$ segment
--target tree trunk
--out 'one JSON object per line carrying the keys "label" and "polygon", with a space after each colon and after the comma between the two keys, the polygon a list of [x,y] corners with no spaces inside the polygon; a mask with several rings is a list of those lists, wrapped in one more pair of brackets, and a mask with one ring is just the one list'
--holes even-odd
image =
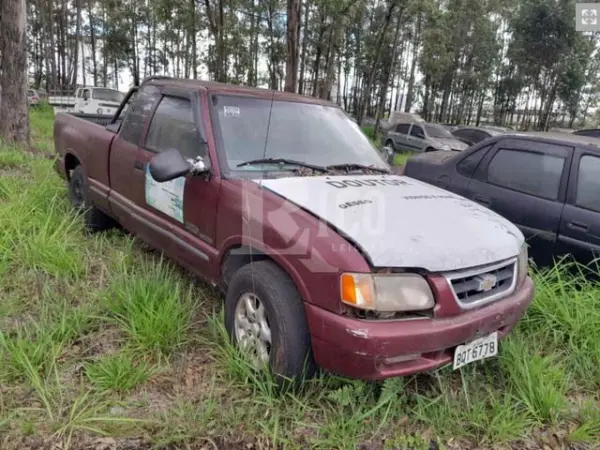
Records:
{"label": "tree trunk", "polygon": [[284,90],[292,93],[296,92],[296,88],[298,76],[298,58],[299,34],[301,10],[301,4],[300,0],[287,0],[287,44],[286,65],[285,86]]}
{"label": "tree trunk", "polygon": [[371,89],[373,84],[376,71],[379,61],[384,38],[392,18],[393,13],[396,6],[397,0],[391,0],[384,20],[383,26],[378,36],[375,48],[375,54],[370,67],[368,76],[368,80],[363,93],[363,100],[361,103],[361,110],[358,119],[358,124],[361,126],[367,112],[367,102],[370,102],[371,98]]}
{"label": "tree trunk", "polygon": [[0,4],[0,53],[2,57],[2,73],[0,77],[1,94],[0,103],[0,137],[7,142],[29,145],[29,138],[28,106],[26,94],[27,88],[27,59],[26,36],[27,31],[26,14],[26,0],[2,0]]}
{"label": "tree trunk", "polygon": [[[73,86],[77,86],[78,78],[78,69],[80,56],[79,54],[79,50],[81,38],[81,0],[76,0],[76,25],[75,38],[74,61],[74,66],[72,84]],[[82,62],[82,73],[85,85],[84,65],[83,58],[81,58]]]}
{"label": "tree trunk", "polygon": [[335,69],[336,59],[339,52],[340,42],[342,38],[342,34],[345,27],[345,16],[335,19],[336,23],[331,31],[330,40],[330,44],[328,48],[326,60],[325,77],[321,86],[321,91],[319,97],[323,99],[330,99],[331,90],[332,88],[335,75]]}
{"label": "tree trunk", "polygon": [[310,5],[310,0],[304,0],[304,21],[303,19],[304,29],[302,39],[302,45],[300,61],[300,70],[298,86],[298,94],[304,94],[305,77],[306,57],[309,31],[308,24]]}
{"label": "tree trunk", "polygon": [[475,126],[479,127],[483,109],[483,105],[485,97],[485,92],[481,92],[479,100],[478,109],[477,113],[476,122]]}
{"label": "tree trunk", "polygon": [[197,23],[196,14],[196,4],[195,0],[190,0],[191,18],[191,26],[189,31],[191,36],[191,55],[192,75],[193,79],[198,79],[197,46],[197,35],[196,29]]}
{"label": "tree trunk", "polygon": [[415,75],[418,58],[418,53],[419,43],[421,28],[421,17],[419,14],[417,21],[415,32],[412,43],[413,58],[411,64],[410,75],[406,95],[406,99],[404,111],[409,113],[414,99],[415,79]]}
{"label": "tree trunk", "polygon": [[402,11],[398,16],[392,46],[392,55],[391,64],[387,65],[385,69],[385,80],[381,87],[379,105],[376,114],[376,119],[373,138],[377,138],[377,133],[382,115],[384,114],[385,102],[390,84],[390,81],[393,85],[393,77],[392,75],[396,59],[396,51],[398,43],[400,28],[402,21]]}
{"label": "tree trunk", "polygon": [[313,68],[313,80],[312,95],[317,97],[319,79],[320,73],[320,68],[322,52],[322,48],[326,27],[324,24],[325,20],[325,16],[323,12],[320,13],[319,32],[316,47],[316,53]]}

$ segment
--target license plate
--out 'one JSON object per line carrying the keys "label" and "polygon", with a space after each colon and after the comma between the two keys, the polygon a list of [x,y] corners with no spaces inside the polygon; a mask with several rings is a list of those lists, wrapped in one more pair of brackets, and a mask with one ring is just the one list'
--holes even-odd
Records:
{"label": "license plate", "polygon": [[455,370],[476,361],[496,356],[498,353],[498,342],[497,331],[489,335],[479,338],[469,343],[457,346],[454,355],[453,370]]}

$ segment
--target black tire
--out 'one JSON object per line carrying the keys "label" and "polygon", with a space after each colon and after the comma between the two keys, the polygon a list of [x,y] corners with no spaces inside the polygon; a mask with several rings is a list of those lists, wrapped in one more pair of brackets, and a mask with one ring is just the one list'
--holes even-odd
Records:
{"label": "black tire", "polygon": [[388,146],[388,147],[392,148],[392,149],[395,153],[395,149],[394,144],[392,140],[388,140],[386,141],[384,146]]}
{"label": "black tire", "polygon": [[436,149],[432,147],[427,147],[425,151],[426,152],[431,152],[436,151]]}
{"label": "black tire", "polygon": [[229,284],[225,301],[225,322],[226,328],[233,343],[237,345],[238,341],[234,326],[236,307],[243,295],[247,293],[255,294],[264,306],[266,317],[271,333],[271,344],[269,354],[269,368],[280,386],[285,385],[286,379],[292,380],[295,385],[304,378],[309,378],[313,376],[316,370],[312,352],[309,332],[302,299],[293,282],[287,274],[273,262],[267,261],[258,261],[244,266],[234,274]]}
{"label": "black tire", "polygon": [[69,195],[71,203],[75,211],[83,216],[85,226],[88,231],[96,232],[106,230],[114,227],[116,224],[113,219],[97,208],[89,201],[88,192],[88,188],[87,181],[82,166],[79,165],[72,171],[69,182]]}

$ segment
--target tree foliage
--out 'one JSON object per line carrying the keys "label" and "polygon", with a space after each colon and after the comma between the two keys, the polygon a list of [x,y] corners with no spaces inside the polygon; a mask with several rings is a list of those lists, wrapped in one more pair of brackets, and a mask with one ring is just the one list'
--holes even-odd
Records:
{"label": "tree foliage", "polygon": [[379,119],[395,109],[418,111],[428,120],[461,123],[478,123],[486,119],[498,124],[509,123],[523,129],[544,129],[559,124],[572,124],[596,106],[599,70],[596,36],[575,31],[573,0],[134,0],[32,0],[28,1],[30,84],[60,91],[84,83],[126,88],[118,75],[127,69],[135,85],[148,75],[157,74],[260,86],[331,99],[363,121],[373,116]]}

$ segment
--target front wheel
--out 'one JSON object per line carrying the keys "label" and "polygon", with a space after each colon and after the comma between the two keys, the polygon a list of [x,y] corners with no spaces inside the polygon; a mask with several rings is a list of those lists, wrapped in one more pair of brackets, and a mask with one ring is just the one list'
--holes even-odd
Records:
{"label": "front wheel", "polygon": [[260,369],[266,365],[281,383],[284,379],[300,380],[303,376],[308,377],[314,375],[315,367],[311,349],[310,337],[302,299],[293,282],[286,273],[275,264],[269,261],[260,261],[244,266],[235,273],[228,287],[225,303],[225,324],[231,339],[254,367]]}

